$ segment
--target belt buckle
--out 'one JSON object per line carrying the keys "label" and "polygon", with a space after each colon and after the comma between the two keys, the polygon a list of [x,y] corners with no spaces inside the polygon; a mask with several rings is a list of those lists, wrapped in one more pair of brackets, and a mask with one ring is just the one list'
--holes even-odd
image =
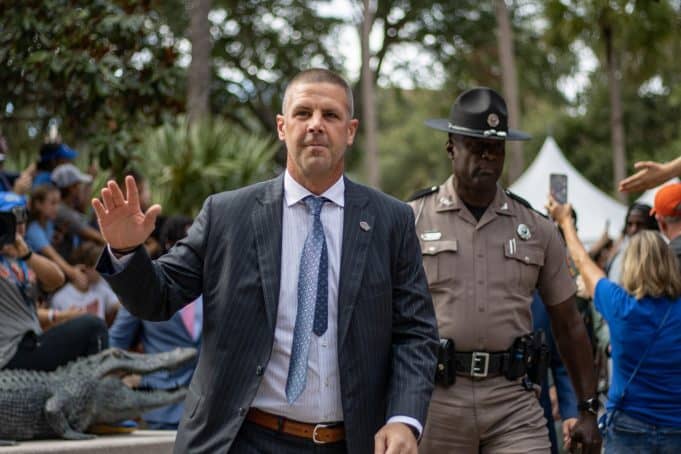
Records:
{"label": "belt buckle", "polygon": [[320,424],[316,424],[313,430],[312,437],[313,442],[316,444],[320,444],[321,445],[329,443],[327,442],[317,438],[317,433],[318,429],[320,429],[327,428],[333,426],[330,424],[326,424],[318,423]]}
{"label": "belt buckle", "polygon": [[[470,376],[475,377],[482,378],[487,377],[488,373],[489,360],[490,354],[486,352],[472,352],[471,361],[471,371]],[[482,364],[479,363],[482,362]]]}

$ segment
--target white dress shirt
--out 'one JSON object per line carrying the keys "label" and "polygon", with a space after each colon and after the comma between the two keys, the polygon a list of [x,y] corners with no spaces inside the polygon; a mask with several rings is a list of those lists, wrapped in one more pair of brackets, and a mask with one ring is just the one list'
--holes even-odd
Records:
{"label": "white dress shirt", "polygon": [[294,403],[289,405],[286,398],[285,390],[288,374],[298,302],[298,281],[301,256],[305,240],[312,227],[312,216],[303,200],[312,193],[297,182],[286,172],[284,182],[280,292],[272,354],[252,406],[261,410],[299,421],[314,423],[339,421],[343,419],[337,349],[338,288],[343,227],[344,181],[342,177],[321,196],[329,200],[322,205],[321,216],[328,252],[328,328],[321,337],[311,333],[306,383],[302,393]]}

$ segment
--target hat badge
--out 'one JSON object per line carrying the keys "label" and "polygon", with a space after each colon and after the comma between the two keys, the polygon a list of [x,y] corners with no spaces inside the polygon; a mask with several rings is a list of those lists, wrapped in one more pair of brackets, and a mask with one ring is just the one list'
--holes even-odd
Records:
{"label": "hat badge", "polygon": [[499,125],[500,121],[498,115],[495,113],[490,113],[487,118],[487,122],[490,127],[495,128]]}

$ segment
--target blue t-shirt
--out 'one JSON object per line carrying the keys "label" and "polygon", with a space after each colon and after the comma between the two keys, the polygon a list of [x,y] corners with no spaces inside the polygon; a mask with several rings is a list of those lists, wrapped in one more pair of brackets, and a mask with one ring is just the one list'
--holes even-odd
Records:
{"label": "blue t-shirt", "polygon": [[39,221],[31,221],[28,225],[24,239],[31,249],[38,252],[50,245],[54,232],[54,221],[47,221],[45,228],[37,222]]}
{"label": "blue t-shirt", "polygon": [[[613,365],[612,380],[607,407],[609,411],[616,407],[631,416],[647,423],[667,427],[681,427],[681,298],[675,301],[664,298],[655,298],[645,297],[639,300],[619,286],[606,278],[601,278],[596,285],[594,299],[595,306],[609,324],[610,329]],[[628,386],[625,397],[619,403],[617,400],[665,315],[670,303],[673,305],[665,324],[652,345],[632,382]]]}

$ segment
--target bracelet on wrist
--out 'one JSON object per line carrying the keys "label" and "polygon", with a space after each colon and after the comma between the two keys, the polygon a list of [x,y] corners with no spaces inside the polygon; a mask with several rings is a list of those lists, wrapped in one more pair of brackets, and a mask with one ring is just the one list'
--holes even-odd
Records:
{"label": "bracelet on wrist", "polygon": [[48,321],[51,323],[53,323],[55,318],[55,313],[54,309],[49,309],[47,315]]}
{"label": "bracelet on wrist", "polygon": [[24,256],[18,257],[18,260],[22,261],[26,261],[30,259],[33,254],[33,252],[30,248],[27,253]]}

